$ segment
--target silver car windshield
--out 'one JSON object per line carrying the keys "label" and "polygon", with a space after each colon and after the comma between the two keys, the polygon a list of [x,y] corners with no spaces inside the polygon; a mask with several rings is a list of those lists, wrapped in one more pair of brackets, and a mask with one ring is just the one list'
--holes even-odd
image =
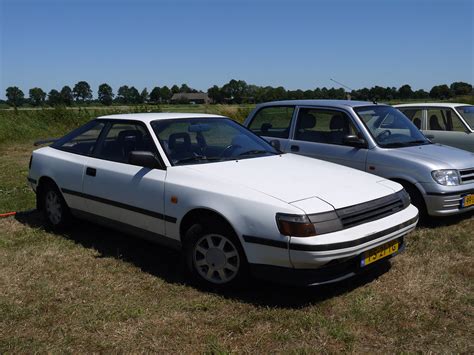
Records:
{"label": "silver car windshield", "polygon": [[474,106],[461,106],[463,107],[458,107],[456,108],[457,112],[461,115],[469,126],[471,130],[474,130]]}
{"label": "silver car windshield", "polygon": [[399,111],[389,106],[374,106],[359,107],[354,109],[365,125],[379,146],[386,148],[392,148],[412,146],[417,145],[430,144],[430,142],[408,118]]}
{"label": "silver car windshield", "polygon": [[280,154],[270,144],[247,129],[228,118],[189,118],[184,119],[176,119],[153,121],[151,125],[172,165],[200,164],[219,161],[252,158]]}

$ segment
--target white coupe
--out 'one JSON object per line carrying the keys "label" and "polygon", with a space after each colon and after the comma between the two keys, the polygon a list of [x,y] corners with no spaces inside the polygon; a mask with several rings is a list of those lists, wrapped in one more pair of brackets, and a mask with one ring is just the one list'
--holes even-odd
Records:
{"label": "white coupe", "polygon": [[284,154],[247,129],[226,117],[201,114],[151,113],[146,114],[112,115],[97,118],[57,140],[52,145],[35,150],[31,159],[28,179],[37,196],[37,208],[42,210],[50,227],[60,229],[66,226],[72,216],[96,222],[183,250],[190,271],[199,282],[213,286],[227,286],[239,283],[250,273],[256,276],[306,285],[327,283],[344,279],[377,265],[400,252],[404,247],[404,236],[415,228],[419,214],[401,185],[383,178],[331,163],[291,154]]}

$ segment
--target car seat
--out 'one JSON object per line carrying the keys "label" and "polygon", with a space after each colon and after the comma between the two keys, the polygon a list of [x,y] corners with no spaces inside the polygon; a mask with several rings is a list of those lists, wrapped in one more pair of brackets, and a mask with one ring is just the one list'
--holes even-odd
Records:
{"label": "car seat", "polygon": [[442,131],[444,130],[439,123],[438,118],[436,115],[432,115],[430,118],[430,130],[438,130]]}
{"label": "car seat", "polygon": [[170,134],[168,141],[168,147],[170,152],[170,156],[172,160],[178,160],[193,156],[192,148],[191,139],[189,134],[185,132],[181,132],[177,133]]}
{"label": "car seat", "polygon": [[342,144],[343,142],[343,138],[347,135],[348,135],[350,131],[349,127],[349,123],[345,120],[341,114],[336,114],[332,116],[330,123],[330,131],[331,129],[330,138],[330,143],[335,144]]}

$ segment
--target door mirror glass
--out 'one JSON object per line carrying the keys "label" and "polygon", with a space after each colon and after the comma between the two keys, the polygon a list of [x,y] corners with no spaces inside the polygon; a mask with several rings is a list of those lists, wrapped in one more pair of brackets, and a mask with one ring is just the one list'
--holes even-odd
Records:
{"label": "door mirror glass", "polygon": [[132,151],[131,153],[130,151],[128,158],[128,164],[144,167],[151,169],[158,168],[160,167],[160,163],[156,157],[152,152],[148,151]]}

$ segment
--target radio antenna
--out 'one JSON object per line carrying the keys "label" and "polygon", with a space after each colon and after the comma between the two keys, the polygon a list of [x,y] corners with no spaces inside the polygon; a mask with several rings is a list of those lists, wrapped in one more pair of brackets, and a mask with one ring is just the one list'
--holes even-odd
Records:
{"label": "radio antenna", "polygon": [[331,78],[330,79],[330,80],[343,87],[351,91],[353,91],[353,89],[343,84],[342,83],[335,80]]}

